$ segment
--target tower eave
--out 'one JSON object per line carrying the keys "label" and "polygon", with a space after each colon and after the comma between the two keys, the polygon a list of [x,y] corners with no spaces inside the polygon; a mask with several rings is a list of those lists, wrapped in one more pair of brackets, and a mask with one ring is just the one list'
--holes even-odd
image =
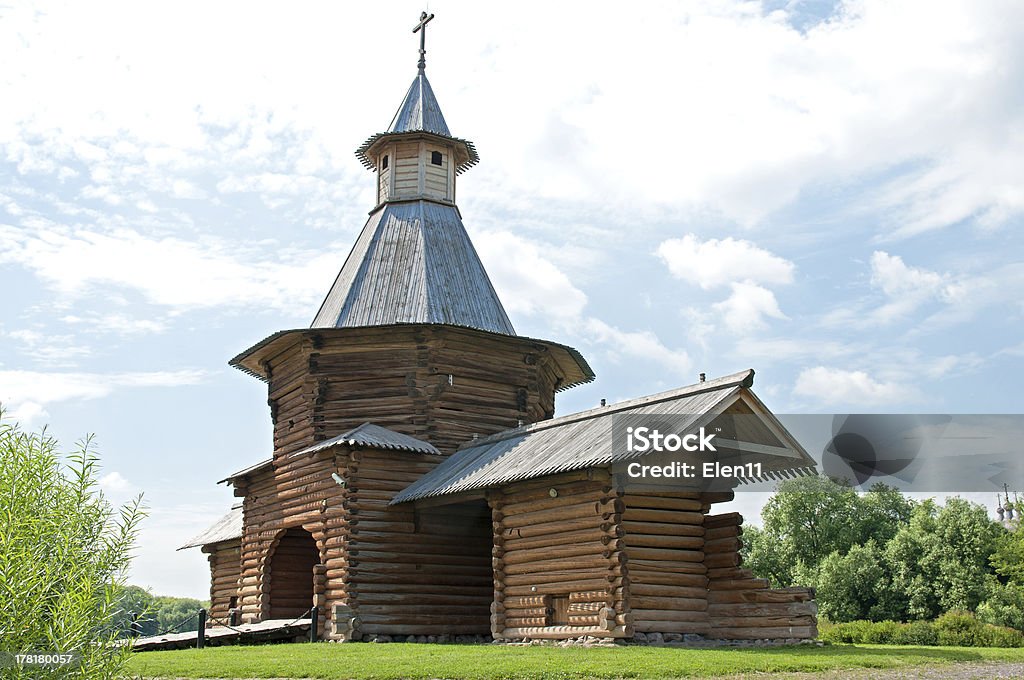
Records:
{"label": "tower eave", "polygon": [[564,376],[556,391],[561,391],[594,381],[595,373],[580,352],[573,347],[549,341],[521,336],[515,336],[451,324],[421,324],[400,323],[380,326],[345,327],[337,328],[310,328],[283,330],[269,336],[229,360],[229,365],[263,381],[267,381],[270,376],[269,360],[308,340],[314,348],[325,338],[338,339],[357,338],[366,331],[378,331],[382,329],[411,329],[427,331],[434,329],[447,329],[456,333],[485,338],[493,338],[534,344],[551,352]]}
{"label": "tower eave", "polygon": [[377,171],[375,158],[376,152],[386,143],[390,141],[407,141],[424,139],[449,144],[454,143],[456,151],[455,165],[456,173],[460,174],[478,163],[480,158],[473,142],[459,138],[427,131],[413,131],[409,132],[384,132],[375,134],[370,137],[356,150],[355,154],[363,166],[372,171]]}

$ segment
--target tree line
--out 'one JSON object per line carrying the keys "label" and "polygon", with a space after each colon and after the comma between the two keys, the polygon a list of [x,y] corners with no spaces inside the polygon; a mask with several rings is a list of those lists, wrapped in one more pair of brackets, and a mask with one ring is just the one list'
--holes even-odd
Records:
{"label": "tree line", "polygon": [[816,588],[819,614],[832,622],[930,620],[952,611],[975,612],[980,621],[1024,630],[1024,532],[1012,531],[990,517],[985,507],[954,496],[941,504],[932,499],[916,501],[881,483],[861,494],[844,482],[820,476],[784,481],[762,510],[762,527],[748,526],[743,533],[743,561],[757,576],[766,578],[775,586],[807,585]]}

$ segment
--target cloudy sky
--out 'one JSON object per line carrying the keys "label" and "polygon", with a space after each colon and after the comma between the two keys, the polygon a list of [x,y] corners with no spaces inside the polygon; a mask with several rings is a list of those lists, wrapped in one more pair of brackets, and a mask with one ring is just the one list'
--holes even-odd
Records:
{"label": "cloudy sky", "polygon": [[[519,333],[577,346],[590,359],[599,379],[559,397],[560,414],[693,382],[698,372],[717,375],[754,367],[757,392],[775,412],[1019,412],[1024,279],[1024,4],[1011,1],[746,2],[610,3],[465,3],[431,0],[427,71],[453,134],[476,142],[484,162],[459,179],[462,217]],[[308,326],[373,203],[374,178],[352,155],[364,138],[385,129],[415,72],[419,2],[386,3],[148,3],[0,4],[0,397],[10,418],[50,430],[69,447],[85,433],[96,432],[107,492],[116,500],[144,491],[150,510],[132,580],[164,594],[203,596],[207,588],[204,555],[173,550],[227,509],[234,499],[216,480],[269,455],[271,444],[265,385],[226,366],[228,358],[276,330]]]}

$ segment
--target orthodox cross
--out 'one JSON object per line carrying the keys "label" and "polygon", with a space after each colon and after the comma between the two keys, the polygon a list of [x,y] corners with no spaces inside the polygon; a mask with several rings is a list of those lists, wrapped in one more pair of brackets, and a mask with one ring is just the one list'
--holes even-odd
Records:
{"label": "orthodox cross", "polygon": [[420,41],[418,69],[420,74],[425,73],[425,45],[426,25],[434,18],[434,14],[429,14],[422,11],[419,22],[414,28],[412,33],[420,32]]}

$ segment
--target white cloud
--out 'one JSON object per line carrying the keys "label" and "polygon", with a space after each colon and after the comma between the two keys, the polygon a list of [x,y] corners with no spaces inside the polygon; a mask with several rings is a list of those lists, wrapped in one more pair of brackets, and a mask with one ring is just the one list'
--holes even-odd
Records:
{"label": "white cloud", "polygon": [[114,471],[101,477],[98,483],[101,489],[109,495],[121,495],[134,487],[118,472]]}
{"label": "white cloud", "polygon": [[[1019,88],[1024,8],[1018,3],[948,2],[939,13],[927,0],[840,2],[826,22],[795,27],[800,2],[766,14],[762,5],[737,1],[660,4],[655,11],[620,12],[614,3],[597,3],[585,14],[570,5],[547,4],[542,23],[530,12],[502,18],[505,32],[479,30],[493,22],[493,7],[478,3],[458,4],[433,25],[428,67],[454,133],[476,139],[489,161],[481,169],[481,196],[534,195],[536,207],[556,198],[593,203],[629,214],[639,205],[708,209],[750,225],[797,199],[802,190],[889,173],[877,207],[894,213],[891,226],[909,233],[970,220],[995,227],[1024,212],[1024,139],[1015,94]],[[289,154],[299,175],[352,166],[350,151],[367,135],[386,126],[415,58],[415,46],[389,6],[312,4],[285,12],[251,12],[239,31],[237,10],[193,5],[148,5],[144,10],[129,3],[107,10],[119,20],[74,3],[46,12],[9,8],[0,27],[0,62],[8,65],[0,137],[23,172],[75,172],[71,158],[92,166],[114,165],[95,175],[96,189],[118,183],[118,159],[132,159],[133,167],[185,168],[221,137],[239,152],[224,161],[254,165],[279,152]],[[614,12],[618,39],[611,49],[590,49]],[[637,145],[643,132],[667,128],[654,146]],[[337,70],[336,64],[362,64],[366,54],[374,54],[374,67]],[[172,195],[196,195],[189,186],[170,184]],[[175,36],[190,35],[189,50],[180,50]],[[287,131],[293,138],[282,148],[275,139]],[[255,166],[237,174],[261,178]],[[361,106],[351,106],[351,93],[359,93]]]}
{"label": "white cloud", "polygon": [[727,328],[738,333],[746,333],[766,327],[764,318],[787,319],[780,309],[773,292],[759,285],[748,282],[731,283],[732,294],[726,300],[712,305]]}
{"label": "white cloud", "polygon": [[914,311],[927,301],[935,299],[949,303],[960,302],[965,294],[963,286],[950,282],[947,277],[930,270],[907,266],[901,257],[892,255],[882,251],[875,251],[871,258],[871,284],[881,290],[888,299],[886,303],[872,312],[871,318],[880,323],[892,322]]}
{"label": "white cloud", "polygon": [[0,370],[0,403],[9,408],[12,417],[25,423],[49,416],[44,407],[50,404],[66,401],[102,398],[121,388],[155,387],[168,387],[198,384],[206,375],[201,371],[188,370],[105,374],[72,372],[44,372],[20,370]]}
{"label": "white cloud", "polygon": [[[744,334],[766,327],[765,318],[786,319],[773,292],[765,286],[791,284],[794,278],[795,264],[764,249],[749,241],[733,238],[701,240],[694,234],[687,234],[682,238],[663,241],[655,252],[675,277],[707,290],[729,286],[731,292],[728,298],[712,305],[716,319],[712,321],[709,314],[699,327],[699,336],[706,337],[715,326],[723,326],[736,333]],[[695,312],[691,307],[683,315],[692,317]]]}
{"label": "white cloud", "polygon": [[892,381],[877,380],[864,371],[848,370],[818,366],[802,370],[797,377],[793,392],[798,396],[809,397],[823,405],[833,405],[879,407],[915,400],[919,395],[916,389],[911,386]]}
{"label": "white cloud", "polygon": [[623,331],[596,318],[588,318],[583,323],[583,328],[590,340],[606,346],[606,355],[613,360],[617,360],[624,356],[636,360],[652,361],[677,374],[687,374],[692,366],[692,362],[687,352],[682,349],[672,349],[663,344],[655,334],[649,331]]}
{"label": "white cloud", "polygon": [[[330,251],[261,250],[211,238],[196,242],[170,237],[152,237],[133,230],[121,229],[108,233],[91,230],[70,230],[56,229],[37,232],[0,225],[0,262],[15,263],[31,271],[62,296],[73,298],[84,295],[94,286],[137,291],[150,303],[180,310],[215,307],[269,308],[291,311],[298,305],[310,306],[321,298],[325,284],[338,271],[339,253]],[[115,316],[110,322],[126,321],[128,326],[138,328],[138,324]]]}
{"label": "white cloud", "polygon": [[160,333],[167,329],[166,322],[161,319],[134,318],[122,313],[109,313],[105,314],[89,313],[85,315],[69,314],[61,318],[62,322],[70,325],[86,327],[89,331],[97,333],[111,333],[119,335],[135,335]]}
{"label": "white cloud", "polygon": [[587,301],[586,295],[573,284],[567,275],[558,268],[542,251],[538,244],[507,232],[479,232],[475,235],[474,244],[499,297],[510,314],[539,315],[560,323],[567,318],[576,318],[582,313]]}
{"label": "white cloud", "polygon": [[694,234],[687,234],[681,239],[669,239],[659,245],[656,252],[675,277],[699,286],[705,290],[729,285],[739,281],[766,284],[787,284],[792,282],[795,266],[789,261],[759,247],[750,241],[731,238],[707,240],[703,242]]}

